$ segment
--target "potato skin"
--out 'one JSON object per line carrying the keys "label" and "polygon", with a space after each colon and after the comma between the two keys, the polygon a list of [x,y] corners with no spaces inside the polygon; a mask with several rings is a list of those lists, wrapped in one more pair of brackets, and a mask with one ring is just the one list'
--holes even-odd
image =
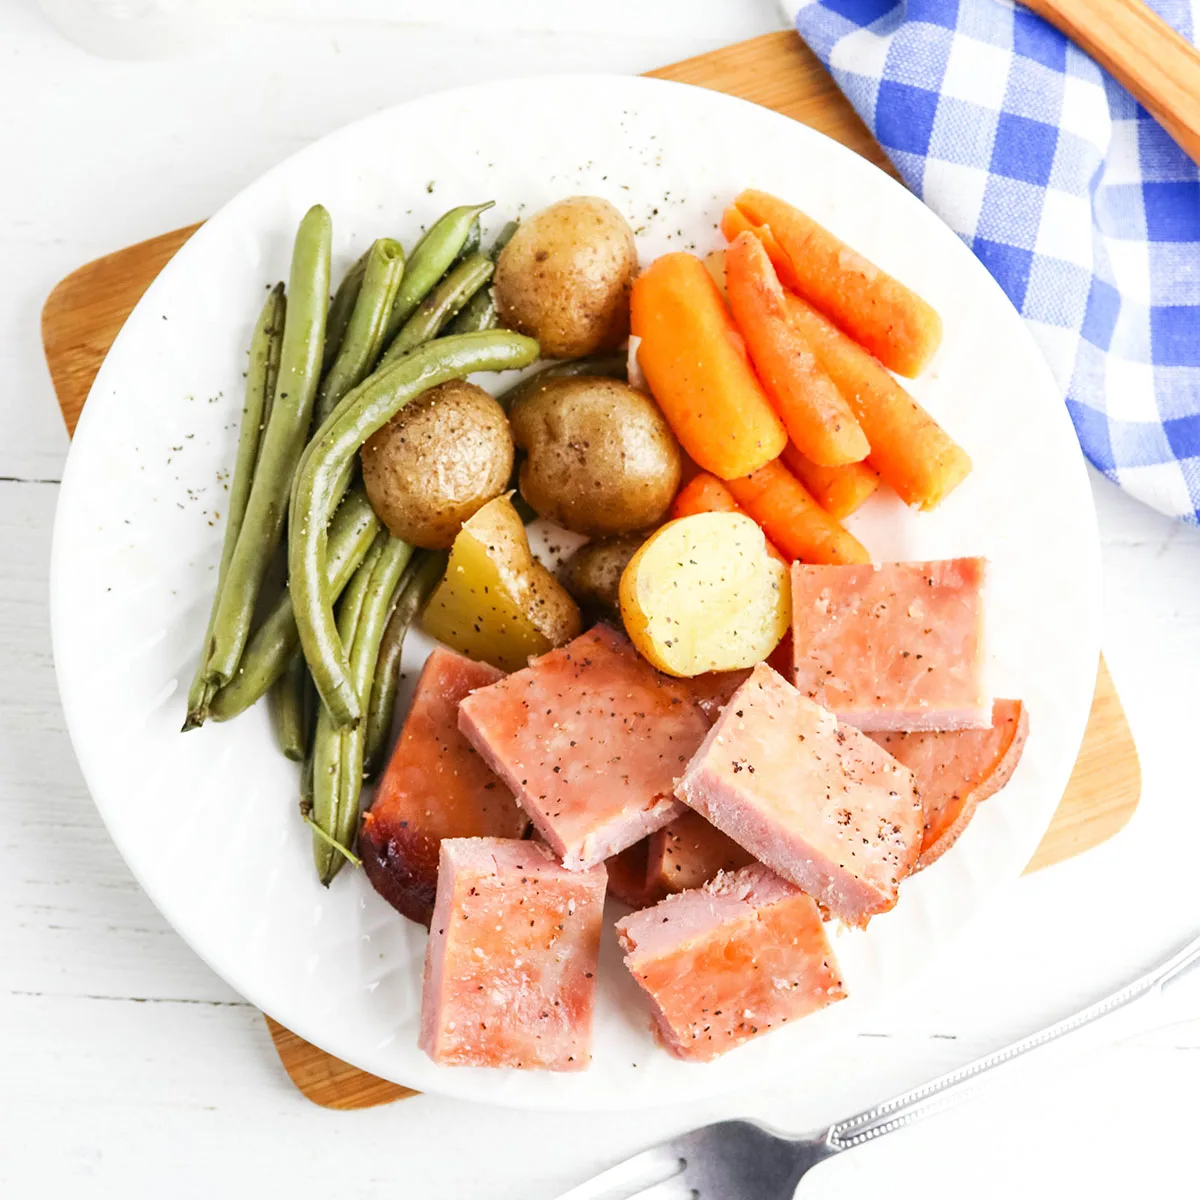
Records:
{"label": "potato skin", "polygon": [[626,384],[607,378],[583,377],[552,381],[516,403],[510,414],[514,440],[527,453],[519,474],[520,493],[539,514],[568,529],[596,538],[644,530],[664,517],[680,484],[681,454],[676,439],[652,399]]}
{"label": "potato skin", "polygon": [[620,616],[619,588],[622,573],[645,539],[641,534],[630,534],[589,542],[580,547],[561,564],[558,571],[559,580],[574,599],[585,609],[610,615]]}
{"label": "potato skin", "polygon": [[531,554],[523,522],[506,494],[489,501],[463,527],[455,539],[445,575],[426,606],[420,621],[424,632],[464,654],[510,672],[524,668],[529,657],[566,643],[578,635],[582,629],[579,607],[555,577]]}
{"label": "potato skin", "polygon": [[537,339],[545,356],[556,358],[574,358],[617,347],[629,332],[629,296],[637,266],[633,233],[627,221],[613,205],[597,197],[580,196],[563,199],[523,221],[497,261],[492,291],[502,325]]}
{"label": "potato skin", "polygon": [[486,503],[504,491],[512,471],[514,452],[508,422],[499,404],[483,389],[464,381],[452,381],[430,389],[411,402],[363,445],[362,454],[364,482],[372,507],[393,535],[425,549],[449,548],[463,523]]}

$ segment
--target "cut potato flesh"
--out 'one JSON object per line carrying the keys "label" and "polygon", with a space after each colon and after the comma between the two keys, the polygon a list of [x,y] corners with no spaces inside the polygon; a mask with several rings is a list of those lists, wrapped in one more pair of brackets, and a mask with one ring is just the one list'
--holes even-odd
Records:
{"label": "cut potato flesh", "polygon": [[582,628],[578,606],[548,570],[533,558],[521,520],[506,495],[489,502],[464,524],[453,544],[445,576],[431,597],[420,624],[427,634],[464,654],[509,672],[523,668],[531,655],[539,655],[576,637]]}
{"label": "cut potato flesh", "polygon": [[672,521],[653,534],[632,559],[623,574],[620,587],[621,613],[627,632],[640,653],[663,672],[682,677],[748,667],[765,660],[783,636],[790,622],[790,598],[786,568],[770,555],[762,529],[746,515],[734,513],[703,513]]}

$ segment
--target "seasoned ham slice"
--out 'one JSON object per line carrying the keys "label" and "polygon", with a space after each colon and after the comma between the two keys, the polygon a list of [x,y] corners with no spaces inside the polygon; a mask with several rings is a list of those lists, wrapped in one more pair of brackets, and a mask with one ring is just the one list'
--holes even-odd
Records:
{"label": "seasoned ham slice", "polygon": [[491,838],[447,839],[441,843],[437,896],[425,962],[419,1045],[435,1061],[442,1064],[570,1071],[583,1070],[590,1061],[594,990],[606,878],[603,866],[584,872],[566,872],[547,849],[533,842]]}
{"label": "seasoned ham slice", "polygon": [[710,881],[721,871],[732,872],[753,862],[752,855],[702,817],[692,809],[649,837],[645,881],[647,897],[657,900],[671,893],[698,887]]}
{"label": "seasoned ham slice", "polygon": [[584,870],[625,849],[685,811],[673,795],[674,783],[703,739],[709,724],[683,681],[662,675],[639,656],[627,639],[606,625],[598,625],[575,640],[532,661],[528,667],[468,696],[459,707],[459,729],[514,792],[541,835],[571,870]]}
{"label": "seasoned ham slice", "polygon": [[645,838],[604,861],[608,876],[608,892],[631,907],[640,908],[661,898],[658,894],[653,893],[649,885],[648,870],[649,838]]}
{"label": "seasoned ham slice", "polygon": [[761,663],[729,702],[677,786],[676,795],[761,861],[808,893],[844,922],[859,925],[896,904],[899,882],[911,871],[921,848],[922,812],[912,773],[854,727],[840,724],[832,713],[802,695],[770,668]]}
{"label": "seasoned ham slice", "polygon": [[1028,733],[1028,713],[1022,701],[1001,699],[994,702],[991,729],[928,733],[886,733],[870,735],[874,741],[913,772],[925,817],[920,856],[914,870],[920,870],[932,864],[953,845],[972,819],[977,805],[1005,786],[1016,768]]}
{"label": "seasoned ham slice", "polygon": [[682,1059],[706,1061],[746,1041],[843,998],[846,993],[815,902],[797,888],[757,863],[730,874],[722,874],[709,884],[668,897],[655,907],[631,914],[617,924],[618,939],[626,953],[625,964],[652,1001],[656,1033],[667,1051]]}
{"label": "seasoned ham slice", "polygon": [[503,677],[503,672],[439,646],[434,648],[422,669],[404,727],[370,809],[363,818],[358,847],[368,879],[385,899],[410,919],[428,925],[436,893],[439,847],[442,838],[488,836],[520,838],[529,822],[510,792],[457,730],[458,703],[474,689],[490,685]]}
{"label": "seasoned ham slice", "polygon": [[832,710],[840,719],[866,731],[986,729],[991,722],[991,701],[985,682],[983,587],[986,563],[981,557],[937,561],[838,566],[793,564],[792,578],[794,682],[803,695]]}

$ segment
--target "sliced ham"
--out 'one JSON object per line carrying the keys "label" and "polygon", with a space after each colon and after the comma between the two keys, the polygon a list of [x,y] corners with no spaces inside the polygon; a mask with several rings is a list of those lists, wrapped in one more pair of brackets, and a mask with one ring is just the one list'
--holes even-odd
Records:
{"label": "sliced ham", "polygon": [[792,573],[794,683],[804,695],[834,712],[839,718],[865,731],[946,730],[989,727],[991,719],[991,701],[985,680],[984,617],[983,589],[986,563],[981,557],[950,560],[841,566],[793,564]]}
{"label": "sliced ham", "polygon": [[600,624],[565,646],[533,660],[528,667],[468,696],[459,707],[459,729],[516,795],[537,829],[570,870],[585,870],[640,840],[685,811],[673,795],[674,783],[705,736],[709,724],[684,682],[661,674],[639,656],[625,637]]}
{"label": "sliced ham", "polygon": [[648,872],[649,838],[645,838],[604,861],[608,876],[608,892],[633,908],[640,908],[662,897],[652,892],[649,885]]}
{"label": "sliced ham", "polygon": [[367,876],[379,894],[410,919],[428,925],[435,898],[440,840],[444,838],[487,836],[520,838],[529,821],[508,790],[457,729],[458,703],[474,689],[495,683],[504,674],[490,665],[474,661],[442,647],[435,647],[422,669],[404,727],[370,809],[363,818],[358,847]]}
{"label": "sliced ham", "polygon": [[749,676],[750,668],[721,672],[710,672],[682,681],[687,687],[693,699],[699,706],[710,725],[716,720],[724,706],[736,691]]}
{"label": "sliced ham", "polygon": [[957,840],[972,818],[978,804],[1005,786],[1018,764],[1028,731],[1028,713],[1022,701],[999,699],[993,704],[991,729],[928,733],[874,733],[871,738],[914,773],[925,817],[920,856],[914,870],[921,870],[937,860]]}
{"label": "sliced ham", "polygon": [[761,663],[729,702],[677,786],[676,795],[762,862],[802,889],[847,923],[859,925],[896,904],[899,882],[911,871],[921,847],[922,812],[912,772],[854,727],[839,723],[834,715],[800,693],[766,665]]}
{"label": "sliced ham", "polygon": [[576,1071],[590,1063],[593,1005],[606,879],[603,866],[584,872],[566,872],[547,849],[533,842],[491,838],[447,839],[441,843],[437,896],[425,962],[419,1045],[435,1062],[451,1065]]}
{"label": "sliced ham", "polygon": [[659,899],[671,893],[698,887],[710,881],[721,871],[732,872],[753,862],[752,855],[694,811],[689,811],[652,835],[649,840],[645,876],[645,891],[648,899]]}
{"label": "sliced ham", "polygon": [[843,998],[846,994],[814,900],[764,867],[756,863],[731,874],[722,874],[709,884],[668,897],[659,904],[626,917],[616,925],[627,967],[652,1001],[656,1034],[666,1049],[683,1060],[706,1061],[746,1041]]}

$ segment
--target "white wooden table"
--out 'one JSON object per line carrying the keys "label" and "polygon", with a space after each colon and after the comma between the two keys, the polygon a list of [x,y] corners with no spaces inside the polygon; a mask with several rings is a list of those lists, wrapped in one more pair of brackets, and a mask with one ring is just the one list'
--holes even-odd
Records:
{"label": "white wooden table", "polygon": [[[1130,828],[1105,847],[1015,884],[947,961],[826,1070],[772,1091],[658,1113],[587,1118],[497,1111],[426,1097],[363,1113],[335,1114],[309,1105],[282,1076],[260,1016],[196,959],[143,895],[106,836],[72,756],[55,692],[45,589],[54,509],[67,444],[40,351],[38,316],[43,297],[64,273],[98,254],[204,217],[271,164],[318,136],[377,108],[462,80],[559,71],[637,72],[780,26],[775,0],[614,0],[586,5],[553,0],[320,0],[259,2],[232,42],[172,61],[120,63],[87,56],[54,33],[31,0],[0,6],[0,772],[0,1196],[109,1196],[466,1197],[537,1200],[667,1133],[721,1115],[750,1114],[794,1130],[836,1117],[1004,1042],[1103,990],[1200,928],[1195,862],[1200,821],[1194,686],[1200,655],[1200,533],[1165,521],[1094,479],[1104,548],[1107,653],[1144,760],[1144,801]],[[967,1107],[830,1164],[801,1188],[803,1196],[900,1196],[1119,1195],[1156,1186],[1189,1195],[1188,1158],[1200,1105],[1200,985],[1136,1030],[1099,1030],[1075,1051],[1029,1068]]]}

